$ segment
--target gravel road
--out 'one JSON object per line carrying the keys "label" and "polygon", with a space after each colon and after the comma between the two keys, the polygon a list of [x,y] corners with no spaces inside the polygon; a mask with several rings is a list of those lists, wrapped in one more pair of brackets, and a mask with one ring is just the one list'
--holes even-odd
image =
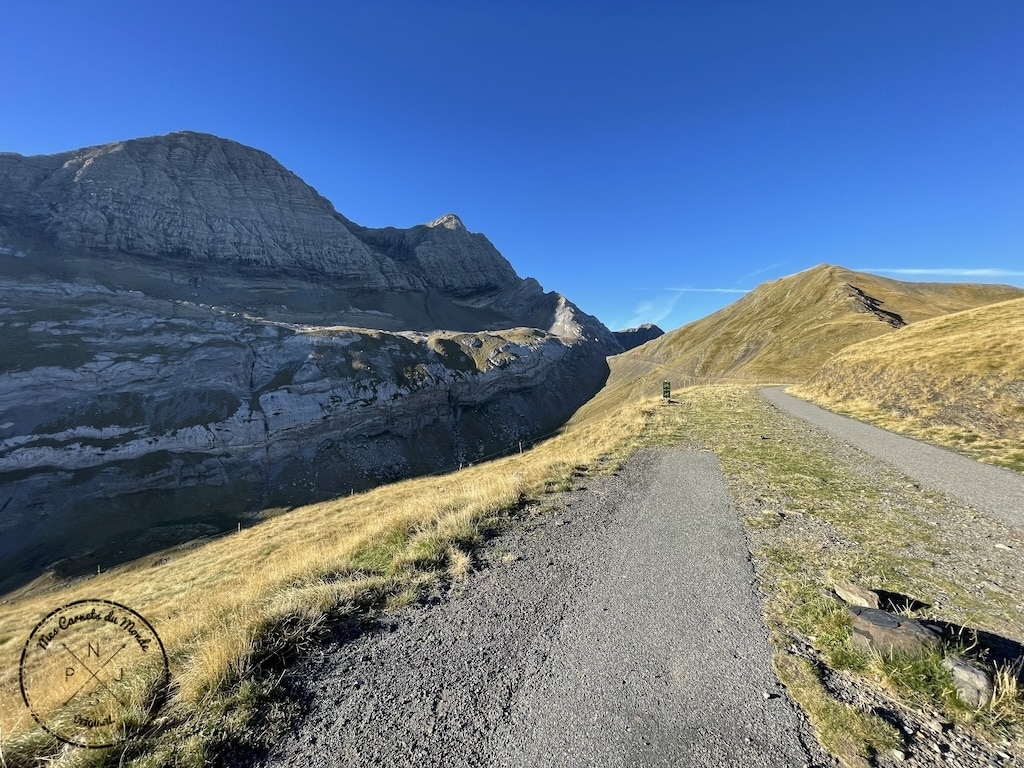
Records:
{"label": "gravel road", "polygon": [[948,450],[903,437],[871,425],[838,415],[787,394],[779,388],[765,388],[759,391],[767,401],[890,464],[925,487],[944,492],[1000,519],[1020,529],[1024,529],[1024,476],[1005,469],[985,464]]}
{"label": "gravel road", "polygon": [[677,449],[639,453],[614,476],[590,479],[588,488],[567,494],[554,508],[526,510],[527,523],[501,535],[477,553],[476,571],[449,592],[423,604],[384,615],[376,628],[346,637],[342,632],[286,675],[283,684],[303,711],[294,728],[268,753],[250,764],[272,766],[614,766],[832,766],[770,668],[770,651],[744,536],[713,453]]}

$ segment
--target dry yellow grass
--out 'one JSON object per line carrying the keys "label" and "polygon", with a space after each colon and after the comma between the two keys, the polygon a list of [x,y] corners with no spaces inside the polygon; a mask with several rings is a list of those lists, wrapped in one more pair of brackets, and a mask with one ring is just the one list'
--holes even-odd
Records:
{"label": "dry yellow grass", "polygon": [[[355,496],[298,509],[235,534],[147,558],[100,575],[68,583],[40,582],[0,603],[0,753],[9,765],[51,759],[57,765],[99,764],[105,757],[98,752],[66,751],[34,723],[19,697],[18,661],[25,638],[39,619],[56,607],[77,599],[104,597],[128,605],[149,619],[168,648],[174,688],[156,729],[136,742],[136,751],[113,758],[126,764],[157,765],[172,762],[181,765],[202,765],[220,733],[244,730],[252,702],[260,695],[258,667],[275,654],[288,654],[312,631],[332,617],[367,605],[400,604],[439,579],[456,578],[473,566],[467,550],[488,529],[529,498],[567,486],[578,471],[625,455],[640,439],[646,424],[665,412],[655,399],[664,378],[674,379],[677,388],[697,374],[780,380],[803,378],[840,344],[889,331],[877,316],[850,308],[850,281],[909,320],[994,300],[991,286],[915,287],[908,295],[900,283],[824,266],[771,284],[716,315],[612,360],[613,374],[606,389],[574,417],[567,432],[525,453],[444,476],[409,480]],[[697,426],[684,420],[659,432],[663,439],[683,439]],[[697,397],[689,406],[694,415],[709,404]],[[713,419],[718,423],[731,405]]]}
{"label": "dry yellow grass", "polygon": [[1024,289],[1005,286],[952,283],[907,283],[827,265],[820,266],[761,285],[730,306],[619,356],[622,370],[632,376],[644,374],[644,364],[679,377],[722,378],[800,382],[815,373],[832,354],[853,343],[892,332],[885,313],[896,313],[907,323],[1023,296]]}
{"label": "dry yellow grass", "polygon": [[23,644],[36,623],[53,609],[77,599],[106,598],[127,605],[148,619],[161,637],[169,656],[174,690],[161,718],[163,733],[145,738],[139,764],[162,764],[173,748],[177,764],[202,765],[216,729],[244,729],[245,704],[254,696],[252,671],[270,655],[288,653],[326,619],[367,604],[402,603],[441,578],[456,578],[472,566],[466,550],[489,528],[527,499],[567,487],[582,469],[612,462],[626,453],[653,409],[650,403],[614,411],[521,454],[443,476],[413,479],[349,497],[297,509],[240,532],[138,561],[105,573],[67,583],[37,584],[0,604],[0,752],[12,766],[22,759],[52,758],[67,766],[84,759],[82,751],[68,752],[36,725],[19,696],[18,664]]}
{"label": "dry yellow grass", "polygon": [[958,449],[981,460],[1024,471],[1024,299],[1017,299],[916,323],[891,334],[850,346],[831,359],[808,383],[792,391],[829,408],[898,431]]}

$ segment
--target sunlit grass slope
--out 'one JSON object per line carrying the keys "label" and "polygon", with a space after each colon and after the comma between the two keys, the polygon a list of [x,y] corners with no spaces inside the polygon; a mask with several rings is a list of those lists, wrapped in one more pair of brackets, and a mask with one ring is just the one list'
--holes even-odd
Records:
{"label": "sunlit grass slope", "polygon": [[800,382],[811,376],[832,354],[853,343],[889,333],[899,325],[1023,296],[1024,289],[1005,286],[955,283],[907,283],[826,264],[761,285],[737,301],[719,311],[617,357],[610,386],[657,371],[681,381],[689,377]]}
{"label": "sunlit grass slope", "polygon": [[[472,566],[470,550],[489,530],[502,525],[545,493],[567,489],[582,472],[612,468],[633,449],[657,404],[650,402],[609,413],[523,453],[442,476],[409,480],[337,500],[300,508],[227,536],[161,553],[95,576],[64,583],[48,581],[6,596],[0,609],[0,765],[29,765],[59,757],[58,765],[203,765],[215,760],[209,750],[226,736],[245,739],[255,702],[264,700],[274,681],[266,670],[288,658],[329,619],[410,601],[422,590],[458,576]],[[66,750],[35,723],[20,696],[18,666],[23,644],[38,620],[59,606],[87,597],[114,600],[135,610],[152,622],[170,657],[173,690],[169,702],[149,732],[130,741],[127,752],[108,755],[102,750]],[[121,698],[141,699],[151,692],[124,690]],[[74,718],[70,709],[59,716]]]}
{"label": "sunlit grass slope", "polygon": [[1016,299],[924,321],[892,333],[848,347],[828,361],[811,380],[793,392],[827,407],[880,425],[957,448],[980,459],[1024,471],[1024,299]]}

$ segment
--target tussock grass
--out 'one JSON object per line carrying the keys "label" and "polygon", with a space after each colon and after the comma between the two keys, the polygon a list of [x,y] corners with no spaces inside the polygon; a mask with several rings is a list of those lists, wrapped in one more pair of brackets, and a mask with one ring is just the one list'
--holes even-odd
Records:
{"label": "tussock grass", "polygon": [[923,321],[885,336],[848,347],[831,359],[808,383],[793,390],[795,394],[842,413],[900,432],[953,448],[981,460],[1024,472],[1024,299],[1017,299]]}
{"label": "tussock grass", "polygon": [[[0,736],[7,765],[33,764],[41,758],[65,766],[87,759],[93,764],[158,765],[201,765],[209,762],[217,745],[228,739],[245,739],[254,708],[274,687],[274,673],[330,620],[403,605],[447,579],[459,578],[472,568],[471,548],[490,532],[506,524],[527,501],[569,486],[584,473],[612,467],[637,446],[656,406],[645,402],[609,411],[524,453],[438,477],[411,479],[353,496],[297,509],[225,537],[177,549],[71,583],[58,583],[0,605]],[[32,628],[48,611],[73,600],[101,596],[128,605],[151,621],[168,651],[173,683],[169,700],[151,729],[118,752],[66,750],[35,724],[19,697],[18,664],[22,646]]]}

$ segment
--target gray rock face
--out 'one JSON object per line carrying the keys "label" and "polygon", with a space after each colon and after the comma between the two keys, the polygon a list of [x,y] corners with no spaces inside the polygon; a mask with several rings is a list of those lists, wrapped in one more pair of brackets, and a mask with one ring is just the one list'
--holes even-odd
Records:
{"label": "gray rock face", "polygon": [[[264,152],[206,134],[184,132],[126,141],[49,156],[31,156],[0,152],[0,247],[23,258],[9,258],[5,274],[98,282],[114,289],[139,290],[150,296],[226,306],[282,320],[350,325],[391,330],[477,330],[529,326],[548,330],[556,325],[559,296],[545,293],[536,281],[522,278],[483,235],[470,233],[453,213],[428,224],[405,229],[360,227],[339,214],[327,200]],[[575,324],[614,352],[619,344],[601,323],[574,308]]]}
{"label": "gray rock face", "polygon": [[266,154],[215,137],[186,133],[114,144],[47,157],[0,156],[0,550],[0,590],[55,566],[59,573],[81,573],[200,535],[230,528],[263,509],[281,509],[410,475],[448,469],[504,451],[554,429],[601,387],[608,372],[605,356],[620,349],[608,329],[564,299],[519,276],[486,238],[469,232],[454,214],[408,230],[361,228],[343,217],[322,197]]}
{"label": "gray rock face", "polygon": [[661,336],[665,333],[661,328],[653,324],[647,323],[637,327],[614,332],[614,336],[622,347],[624,351],[632,349]]}

